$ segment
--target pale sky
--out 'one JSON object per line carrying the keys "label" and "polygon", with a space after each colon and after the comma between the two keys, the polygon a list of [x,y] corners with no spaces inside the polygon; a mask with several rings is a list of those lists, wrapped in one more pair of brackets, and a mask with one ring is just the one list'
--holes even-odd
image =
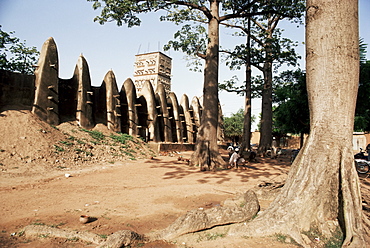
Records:
{"label": "pale sky", "polygon": [[[133,77],[135,54],[160,51],[172,57],[172,90],[177,95],[179,102],[182,95],[186,94],[191,101],[193,96],[201,97],[203,89],[203,73],[190,72],[183,53],[174,51],[164,52],[162,46],[172,39],[174,34],[180,27],[170,22],[159,22],[158,14],[150,13],[142,16],[142,24],[138,27],[128,28],[124,26],[118,27],[114,22],[103,25],[93,22],[94,17],[101,12],[92,10],[92,3],[85,0],[0,0],[0,24],[5,32],[15,31],[15,36],[26,41],[27,46],[35,46],[39,51],[48,37],[53,37],[57,45],[59,57],[59,77],[65,79],[71,78],[79,55],[82,53],[88,63],[93,86],[100,86],[105,75],[111,68],[116,77],[119,90],[126,78]],[[364,38],[365,42],[370,45],[370,0],[359,0],[360,19],[360,37]],[[229,116],[243,107],[244,98],[230,93],[220,92],[220,100],[224,115]],[[283,35],[293,40],[301,41],[297,50],[304,59],[304,27],[296,28],[295,24],[290,24],[285,23],[283,28],[287,31]],[[231,36],[232,30],[221,30],[221,45],[225,47],[231,47],[243,41]],[[219,82],[229,79],[236,74],[240,80],[244,80],[244,71],[230,71],[221,63]],[[260,108],[260,101],[256,100],[252,102],[253,115],[258,116]],[[300,64],[304,70],[304,61],[302,60]],[[370,61],[370,51],[366,56]]]}

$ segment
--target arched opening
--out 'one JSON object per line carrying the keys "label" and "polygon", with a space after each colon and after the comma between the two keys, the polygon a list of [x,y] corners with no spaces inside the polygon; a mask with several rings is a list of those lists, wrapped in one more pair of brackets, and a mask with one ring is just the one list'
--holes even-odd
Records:
{"label": "arched opening", "polygon": [[171,128],[172,140],[174,142],[178,142],[176,130],[176,124],[174,116],[173,106],[170,98],[167,99],[167,104],[169,120]]}
{"label": "arched opening", "polygon": [[188,142],[188,138],[187,133],[188,129],[187,128],[187,124],[183,107],[180,104],[179,106],[179,121],[182,127],[181,132],[181,137],[183,142]]}
{"label": "arched opening", "polygon": [[157,127],[159,131],[159,137],[161,142],[165,141],[165,135],[164,133],[165,127],[163,115],[163,110],[161,106],[161,102],[160,97],[157,93],[155,96],[156,109],[157,119]]}
{"label": "arched opening", "polygon": [[121,110],[121,132],[124,133],[129,134],[129,113],[127,97],[126,92],[125,90],[121,90],[120,94]]}
{"label": "arched opening", "polygon": [[137,110],[138,122],[138,127],[137,125],[138,131],[138,137],[142,138],[145,142],[151,141],[150,140],[150,136],[148,126],[148,111],[146,99],[145,100],[144,96],[140,96],[137,100],[135,105]]}

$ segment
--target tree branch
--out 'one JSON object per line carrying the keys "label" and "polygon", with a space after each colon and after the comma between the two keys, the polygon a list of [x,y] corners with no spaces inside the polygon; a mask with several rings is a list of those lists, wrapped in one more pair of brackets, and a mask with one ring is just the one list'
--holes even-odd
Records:
{"label": "tree branch", "polygon": [[198,52],[196,52],[196,54],[199,58],[204,59],[206,59],[206,55],[202,53]]}
{"label": "tree branch", "polygon": [[222,88],[222,90],[223,90],[230,93],[235,93],[239,94],[247,91],[245,90],[240,90],[234,89]]}
{"label": "tree branch", "polygon": [[228,14],[220,17],[220,22],[225,21],[230,19],[239,18],[245,18],[252,17],[258,15],[266,15],[271,13],[271,11],[261,11],[259,12],[252,12],[236,13]]}
{"label": "tree branch", "polygon": [[274,31],[278,24],[281,19],[281,17],[282,16],[278,15],[274,18],[273,17],[271,28],[272,31]]}
{"label": "tree branch", "polygon": [[266,31],[266,28],[256,20],[255,19],[251,19],[255,25],[257,25],[261,30]]}
{"label": "tree branch", "polygon": [[210,20],[213,17],[209,9],[203,6],[201,6],[197,4],[192,3],[183,1],[175,1],[167,0],[168,4],[166,5],[170,6],[174,4],[175,4],[188,7],[191,9],[196,9],[204,13],[206,17]]}
{"label": "tree branch", "polygon": [[[245,33],[247,34],[248,32],[247,33],[247,28],[243,27],[244,26],[235,25],[227,23],[220,23],[220,24],[230,28],[236,28],[240,29]],[[250,38],[254,40],[256,42],[261,46],[264,47],[264,44],[255,36],[251,34],[250,33]]]}

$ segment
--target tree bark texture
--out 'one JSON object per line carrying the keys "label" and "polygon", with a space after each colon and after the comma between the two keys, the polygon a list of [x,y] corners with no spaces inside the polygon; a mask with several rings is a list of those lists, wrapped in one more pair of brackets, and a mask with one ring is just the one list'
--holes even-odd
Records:
{"label": "tree bark texture", "polygon": [[251,94],[251,69],[250,64],[247,64],[246,75],[246,85],[244,113],[243,132],[243,134],[241,146],[241,151],[248,150],[252,149],[250,145],[251,135],[252,113],[251,102],[252,99]]}
{"label": "tree bark texture", "polygon": [[265,154],[267,150],[271,148],[272,138],[272,78],[272,67],[273,63],[272,52],[272,47],[271,40],[273,36],[274,29],[272,26],[273,22],[271,16],[269,16],[268,21],[268,26],[266,30],[267,35],[266,38],[265,48],[266,52],[265,56],[265,60],[262,71],[263,72],[264,82],[262,93],[261,119],[261,133],[258,150],[258,154]]}
{"label": "tree bark texture", "polygon": [[196,149],[191,158],[191,164],[200,166],[202,170],[213,170],[221,165],[225,164],[218,150],[217,138],[218,118],[219,113],[218,108],[219,99],[218,98],[218,91],[219,51],[219,0],[210,0],[210,9],[212,17],[209,19],[208,26],[208,33],[209,41],[207,46],[205,66],[204,76],[203,99],[203,108],[200,129],[199,127],[196,144]]}
{"label": "tree bark texture", "polygon": [[[262,97],[261,120],[261,133],[258,151],[259,154],[264,154],[267,150],[271,148],[272,138],[272,61],[268,61],[264,63],[263,72],[264,80],[264,84],[262,92]],[[269,54],[268,50],[266,53]],[[268,60],[269,55],[267,55]]]}
{"label": "tree bark texture", "polygon": [[359,56],[358,33],[358,0],[307,0],[306,31],[306,48],[307,60],[306,64],[307,84],[310,112],[310,135],[292,166],[285,184],[281,192],[267,210],[259,214],[257,218],[247,225],[243,225],[231,228],[230,235],[242,234],[240,235],[262,236],[283,233],[290,236],[305,247],[311,247],[304,235],[308,236],[314,231],[320,235],[322,240],[328,240],[339,234],[343,234],[342,247],[366,247],[363,237],[361,203],[361,197],[358,178],[354,165],[352,139],[355,106],[358,84]]}
{"label": "tree bark texture", "polygon": [[250,53],[251,43],[250,31],[251,27],[251,21],[249,17],[248,19],[247,42],[247,47],[248,51],[246,63],[246,77],[245,90],[246,88],[245,95],[244,117],[243,128],[243,135],[241,147],[241,151],[248,150],[252,149],[251,148],[250,144],[251,136],[252,113],[251,103],[252,97],[252,85],[251,80],[252,76],[251,63],[251,57]]}

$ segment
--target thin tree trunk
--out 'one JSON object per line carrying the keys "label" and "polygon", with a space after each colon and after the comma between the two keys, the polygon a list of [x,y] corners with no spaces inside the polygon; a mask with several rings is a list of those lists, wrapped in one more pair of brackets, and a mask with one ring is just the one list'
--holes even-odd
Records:
{"label": "thin tree trunk", "polygon": [[246,86],[244,114],[243,130],[243,134],[241,146],[241,151],[248,150],[250,150],[251,130],[252,117],[251,100],[252,100],[251,95],[251,67],[247,65],[246,74]]}
{"label": "thin tree trunk", "polygon": [[251,99],[252,101],[251,76],[252,73],[251,68],[251,60],[250,56],[251,40],[250,33],[251,25],[251,21],[249,17],[248,19],[247,40],[247,46],[248,52],[246,62],[246,78],[245,89],[246,87],[245,96],[244,116],[243,129],[243,134],[241,146],[241,151],[248,150],[250,150],[251,130],[252,118]]}
{"label": "thin tree trunk", "polygon": [[209,21],[208,26],[208,34],[209,42],[207,47],[204,76],[203,99],[203,108],[200,127],[198,133],[196,144],[196,149],[191,158],[191,164],[200,166],[201,170],[213,170],[221,165],[225,164],[218,150],[217,138],[218,118],[219,113],[218,108],[218,76],[219,66],[218,68],[219,60],[219,0],[210,0],[210,8],[212,17]]}
{"label": "thin tree trunk", "polygon": [[360,248],[365,247],[362,224],[361,197],[358,177],[354,166],[352,140],[355,104],[357,94],[359,61],[358,40],[358,2],[354,0],[329,0],[325,1],[307,0],[306,30],[307,78],[307,83],[310,111],[310,135],[292,166],[285,184],[281,192],[269,207],[248,225],[233,226],[230,230],[230,234],[238,234],[246,236],[263,236],[278,233],[289,235],[305,247],[311,247],[303,235],[314,241],[315,237],[327,242],[331,239],[343,235],[337,241],[341,242],[343,247],[353,247]]}

